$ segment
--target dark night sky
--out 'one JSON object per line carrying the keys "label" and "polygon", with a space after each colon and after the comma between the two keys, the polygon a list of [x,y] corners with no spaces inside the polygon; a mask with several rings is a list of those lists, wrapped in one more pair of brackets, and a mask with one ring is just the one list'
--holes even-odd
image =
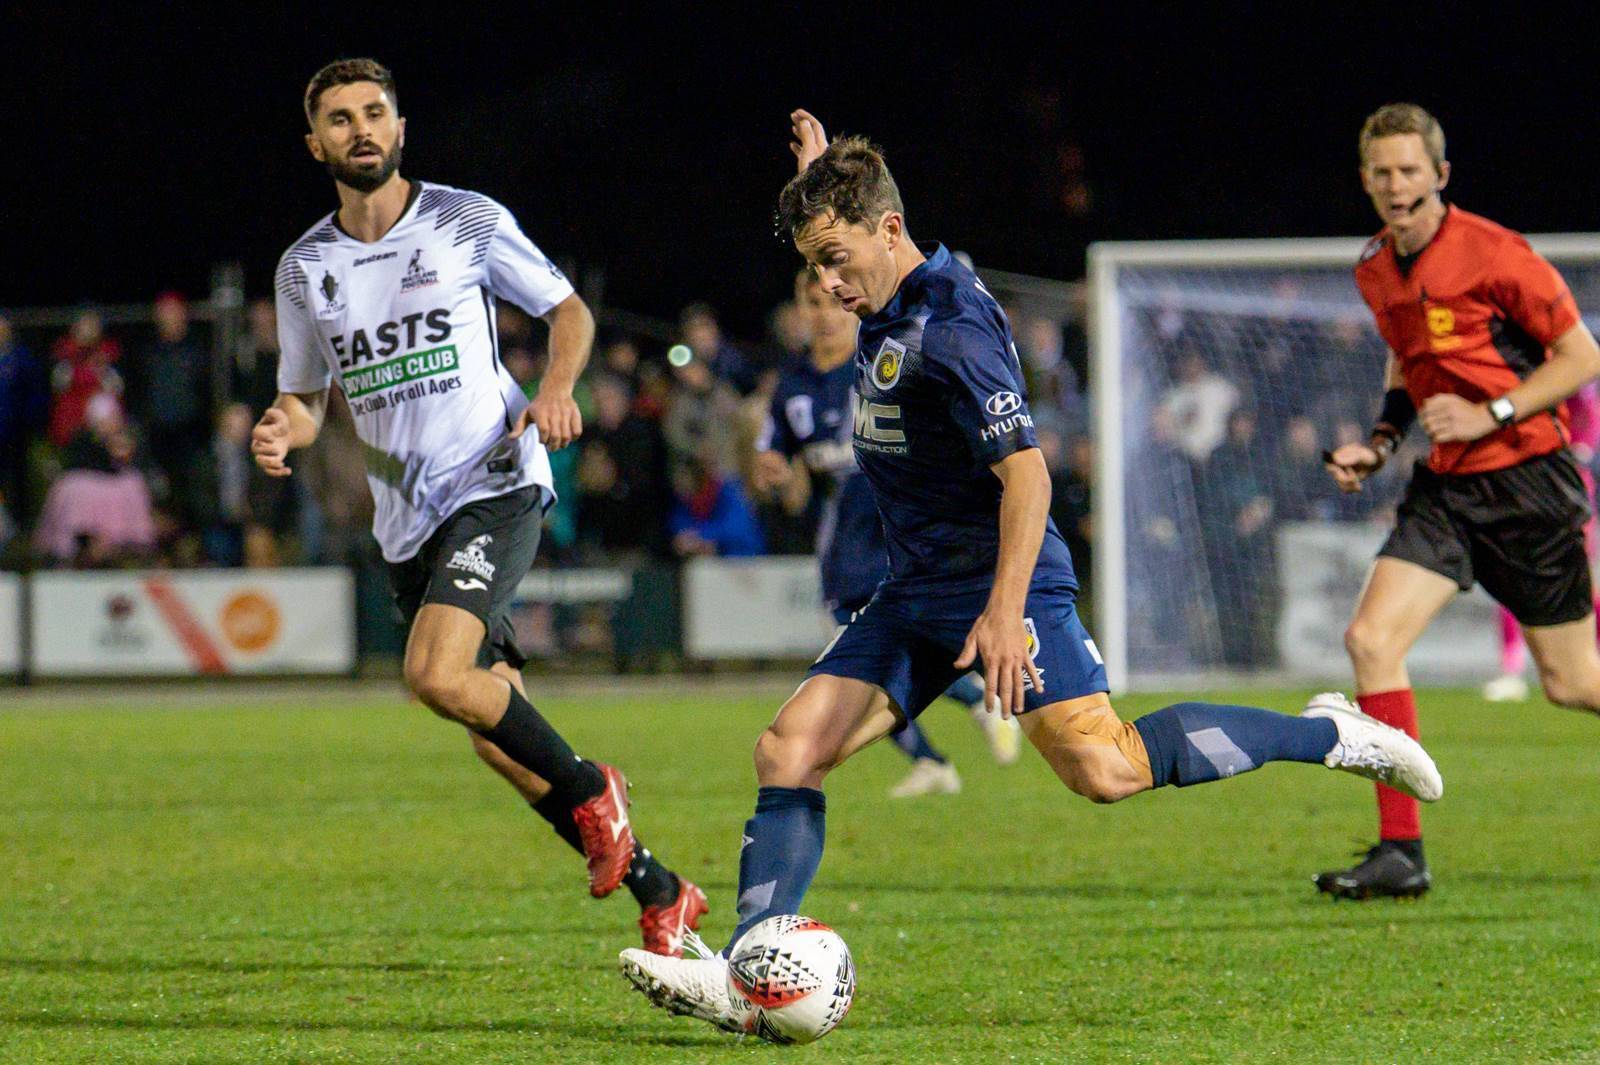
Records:
{"label": "dark night sky", "polygon": [[[120,12],[117,16],[0,15],[9,54],[4,77],[5,210],[0,305],[143,299],[165,286],[202,292],[213,261],[243,260],[252,291],[264,291],[279,252],[333,204],[331,184],[303,150],[299,96],[311,71],[337,54],[373,54],[395,69],[409,126],[405,173],[477,189],[504,201],[552,256],[605,270],[607,303],[666,317],[690,299],[709,299],[745,334],[784,291],[795,257],[772,237],[771,205],[791,169],[785,115],[807,105],[835,132],[865,132],[884,144],[906,198],[912,233],[970,250],[982,265],[1079,277],[1087,239],[1362,234],[1376,227],[1355,180],[1354,138],[1363,115],[1381,102],[1410,97],[1436,111],[1449,134],[1456,202],[1526,231],[1600,229],[1593,203],[1597,116],[1592,25],[1565,16],[1469,17],[1461,6],[1295,17],[1291,6],[1233,7],[1200,17],[1175,6],[1119,5],[1119,15],[1077,19],[921,22],[904,6],[835,23],[816,6],[790,16],[686,18],[664,9],[519,4],[526,17],[421,13],[395,5],[286,7],[253,18]],[[1086,220],[1057,209],[1050,190],[1060,144],[1080,145],[1094,206]]]}

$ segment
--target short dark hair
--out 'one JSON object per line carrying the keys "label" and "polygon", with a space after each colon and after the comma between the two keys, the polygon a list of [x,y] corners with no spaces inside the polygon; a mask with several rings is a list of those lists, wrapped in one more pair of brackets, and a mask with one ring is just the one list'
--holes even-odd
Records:
{"label": "short dark hair", "polygon": [[386,67],[373,58],[347,58],[336,60],[324,66],[312,77],[305,92],[304,108],[308,123],[313,120],[322,96],[328,90],[337,86],[361,82],[374,82],[382,88],[398,112],[398,102],[394,74]]}
{"label": "short dark hair", "polygon": [[813,218],[830,213],[847,224],[865,223],[869,230],[875,230],[880,217],[887,211],[904,213],[902,199],[879,146],[859,135],[838,138],[801,173],[789,181],[780,194],[777,216],[780,228],[793,239]]}

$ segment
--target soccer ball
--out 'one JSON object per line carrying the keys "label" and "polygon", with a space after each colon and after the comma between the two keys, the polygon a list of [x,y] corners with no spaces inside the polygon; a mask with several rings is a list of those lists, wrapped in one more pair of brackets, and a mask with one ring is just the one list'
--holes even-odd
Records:
{"label": "soccer ball", "polygon": [[727,980],[729,996],[745,1023],[744,1028],[769,1041],[788,1044],[807,1044],[823,1037],[843,1019],[852,1004],[856,984],[854,964],[845,942],[829,926],[800,915],[780,915],[761,921],[738,940],[730,950]]}

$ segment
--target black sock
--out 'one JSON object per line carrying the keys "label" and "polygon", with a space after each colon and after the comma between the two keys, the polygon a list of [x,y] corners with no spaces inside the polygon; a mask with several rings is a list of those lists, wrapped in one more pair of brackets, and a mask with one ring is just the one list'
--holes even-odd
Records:
{"label": "black sock", "polygon": [[580,835],[572,815],[572,807],[554,799],[552,795],[548,794],[529,805],[532,809],[549,823],[557,835],[581,855],[585,854]]}
{"label": "black sock", "polygon": [[1420,837],[1414,840],[1387,840],[1383,841],[1400,850],[1407,858],[1420,865],[1424,863],[1422,841]]}
{"label": "black sock", "polygon": [[[676,897],[679,889],[678,878],[658,861],[643,845],[636,840],[633,859],[623,882],[642,907],[670,904]],[[537,814],[549,822],[556,834],[580,854],[584,853],[580,836],[572,816],[571,807],[563,805],[548,795],[529,805]]]}
{"label": "black sock", "polygon": [[679,889],[678,878],[655,858],[648,849],[636,840],[633,860],[624,879],[624,883],[641,907],[658,906],[670,904],[676,899]]}
{"label": "black sock", "polygon": [[511,687],[506,713],[496,726],[480,732],[513,761],[539,776],[550,784],[551,790],[547,798],[571,808],[599,794],[605,787],[604,777],[595,766],[580,759],[563,738],[515,688]]}

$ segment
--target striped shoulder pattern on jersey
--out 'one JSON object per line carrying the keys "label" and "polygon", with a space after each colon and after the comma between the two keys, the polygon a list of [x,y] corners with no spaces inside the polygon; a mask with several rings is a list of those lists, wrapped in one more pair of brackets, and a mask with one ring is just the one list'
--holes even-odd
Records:
{"label": "striped shoulder pattern on jersey", "polygon": [[275,286],[278,292],[296,306],[303,309],[305,305],[301,292],[301,286],[307,278],[304,263],[321,261],[321,245],[337,241],[337,232],[330,215],[287,250],[280,261],[275,278]]}
{"label": "striped shoulder pattern on jersey", "polygon": [[417,213],[419,218],[431,213],[436,215],[434,229],[441,230],[454,225],[452,246],[460,246],[471,242],[474,250],[469,265],[477,266],[482,264],[498,224],[501,208],[495,201],[479,193],[445,187],[428,185],[420,195],[417,206]]}

